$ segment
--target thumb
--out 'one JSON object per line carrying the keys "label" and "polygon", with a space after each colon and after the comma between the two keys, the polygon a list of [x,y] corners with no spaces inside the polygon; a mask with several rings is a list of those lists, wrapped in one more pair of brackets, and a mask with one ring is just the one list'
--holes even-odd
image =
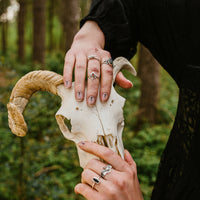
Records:
{"label": "thumb", "polygon": [[128,89],[132,87],[133,85],[131,81],[125,78],[122,72],[119,72],[116,77],[116,78],[115,82],[118,83],[116,84],[125,89]]}
{"label": "thumb", "polygon": [[124,152],[124,160],[131,166],[135,168],[136,168],[136,164],[132,157],[130,153],[125,149]]}

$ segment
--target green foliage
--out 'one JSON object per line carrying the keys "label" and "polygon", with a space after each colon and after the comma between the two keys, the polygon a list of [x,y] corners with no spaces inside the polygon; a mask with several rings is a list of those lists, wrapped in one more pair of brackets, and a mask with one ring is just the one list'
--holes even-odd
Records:
{"label": "green foliage", "polygon": [[155,181],[159,163],[161,155],[169,135],[170,127],[171,126],[160,125],[156,125],[158,126],[151,127],[147,126],[147,127],[139,131],[135,137],[131,137],[132,133],[125,133],[126,135],[126,139],[125,137],[124,144],[125,148],[129,150],[134,159],[137,164],[137,167],[138,175],[142,190],[144,197],[145,200],[151,199],[150,198]]}
{"label": "green foliage", "polygon": [[[77,195],[74,194],[73,188],[80,180],[81,167],[79,167],[77,154],[74,145],[63,139],[62,135],[45,136],[45,142],[39,142],[31,137],[31,135],[27,135],[24,139],[25,151],[23,157],[20,153],[20,139],[15,136],[7,129],[0,129],[0,142],[1,151],[0,158],[1,162],[0,169],[1,173],[0,184],[0,195],[1,199],[18,199],[19,188],[23,186],[23,195],[28,199],[34,199],[37,197],[43,199],[75,199]],[[21,158],[23,163],[23,177],[20,176]],[[21,178],[23,178],[23,185],[19,185]],[[45,171],[44,169],[49,167],[50,171]]]}

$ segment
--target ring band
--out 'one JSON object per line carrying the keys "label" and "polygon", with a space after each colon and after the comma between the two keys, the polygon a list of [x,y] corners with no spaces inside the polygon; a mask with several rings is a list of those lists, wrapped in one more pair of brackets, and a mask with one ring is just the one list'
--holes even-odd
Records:
{"label": "ring band", "polygon": [[112,169],[112,166],[108,164],[109,165],[104,166],[103,168],[104,170],[108,170],[108,171]]}
{"label": "ring band", "polygon": [[98,56],[94,55],[90,55],[89,57],[88,55],[88,60],[95,59],[99,61],[100,63],[100,58]]}
{"label": "ring band", "polygon": [[93,179],[92,190],[94,188],[95,184],[99,184],[100,182],[100,178],[102,177],[99,176],[97,177],[93,177],[92,181]]}
{"label": "ring band", "polygon": [[110,58],[108,59],[103,61],[102,64],[106,64],[112,66],[113,66],[113,62],[112,58]]}
{"label": "ring band", "polygon": [[101,172],[101,176],[102,178],[107,174],[111,172],[112,166],[111,165],[107,165],[102,168],[105,169]]}
{"label": "ring band", "polygon": [[97,79],[100,77],[94,72],[92,72],[88,75],[88,79],[93,79],[91,80]]}

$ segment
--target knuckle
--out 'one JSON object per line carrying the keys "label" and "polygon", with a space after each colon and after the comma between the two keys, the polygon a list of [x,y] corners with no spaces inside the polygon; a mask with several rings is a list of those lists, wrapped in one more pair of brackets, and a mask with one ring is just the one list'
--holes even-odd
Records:
{"label": "knuckle", "polygon": [[74,66],[74,59],[72,58],[67,58],[69,59],[65,59],[64,63],[64,67],[67,68],[73,68]]}
{"label": "knuckle", "polygon": [[137,165],[135,161],[133,159],[133,167],[137,172]]}
{"label": "knuckle", "polygon": [[69,59],[70,57],[74,57],[74,55],[71,50],[71,48],[67,53],[66,51],[65,57],[65,61]]}
{"label": "knuckle", "polygon": [[85,169],[81,174],[81,178],[82,180],[85,174]]}
{"label": "knuckle", "polygon": [[96,73],[99,74],[100,72],[100,70],[96,67],[92,66],[94,67],[91,67],[91,71]]}
{"label": "knuckle", "polygon": [[64,82],[66,79],[67,81],[71,80],[69,74],[64,74],[63,77]]}
{"label": "knuckle", "polygon": [[81,176],[84,180],[84,177],[87,177],[89,173],[89,169],[85,169],[81,174]]}
{"label": "knuckle", "polygon": [[77,83],[77,81],[75,81],[75,92],[83,91],[84,89],[84,85],[80,84],[82,83]]}
{"label": "knuckle", "polygon": [[99,49],[95,47],[93,47],[89,50],[93,53],[95,53],[99,51]]}
{"label": "knuckle", "polygon": [[81,71],[85,70],[85,66],[83,65],[79,65],[81,64],[77,65],[76,64],[76,68],[79,72],[81,69]]}
{"label": "knuckle", "polygon": [[122,162],[121,164],[121,168],[125,169],[123,170],[125,171],[129,170],[129,166],[126,162]]}
{"label": "knuckle", "polygon": [[65,63],[68,59],[69,57],[69,52],[68,51],[65,55],[64,59]]}
{"label": "knuckle", "polygon": [[127,176],[129,177],[133,177],[134,179],[137,175],[137,173],[135,169],[131,168],[127,170]]}
{"label": "knuckle", "polygon": [[104,56],[111,58],[111,56],[110,52],[109,52],[105,50],[103,50]]}
{"label": "knuckle", "polygon": [[65,63],[64,63],[66,67],[70,66],[71,63],[69,59],[65,59]]}
{"label": "knuckle", "polygon": [[106,79],[103,79],[102,77],[101,82],[101,88],[100,88],[102,93],[106,92],[110,93],[111,88],[112,86],[112,82],[110,80]]}
{"label": "knuckle", "polygon": [[87,96],[89,99],[91,95],[92,96],[97,97],[98,93],[98,84],[94,84],[93,82],[93,84],[91,83],[90,87],[93,87],[91,88],[90,89],[88,85]]}
{"label": "knuckle", "polygon": [[112,77],[113,75],[113,70],[110,66],[109,68],[105,69],[105,73],[110,76]]}
{"label": "knuckle", "polygon": [[111,197],[109,198],[111,199],[115,199],[116,196],[118,192],[118,190],[113,184],[111,187],[111,184],[108,188],[107,186],[107,196]]}
{"label": "knuckle", "polygon": [[123,173],[123,176],[121,176],[113,180],[113,182],[116,186],[118,189],[123,190],[126,188],[127,184],[127,181],[131,178],[127,176],[126,177]]}
{"label": "knuckle", "polygon": [[110,157],[114,156],[115,153],[110,149],[106,148],[107,149],[104,149],[103,155],[104,153],[105,157]]}
{"label": "knuckle", "polygon": [[72,73],[70,70],[65,69],[63,75],[63,79],[65,80],[70,79],[71,81]]}
{"label": "knuckle", "polygon": [[96,84],[95,82],[91,82],[87,81],[90,82],[88,84],[87,95],[88,99],[90,96],[95,96],[95,98],[98,94],[98,89],[99,85],[96,81]]}

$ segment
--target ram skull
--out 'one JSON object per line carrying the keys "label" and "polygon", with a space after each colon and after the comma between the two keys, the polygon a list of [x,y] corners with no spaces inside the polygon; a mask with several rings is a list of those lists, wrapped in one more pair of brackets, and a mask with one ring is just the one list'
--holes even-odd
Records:
{"label": "ram skull", "polygon": [[[8,114],[9,126],[14,134],[21,137],[25,136],[27,131],[27,126],[23,116],[23,112],[32,94],[38,91],[48,91],[61,97],[62,101],[60,109],[57,112],[55,116],[61,131],[65,138],[74,141],[77,147],[81,167],[83,167],[95,156],[81,150],[77,144],[81,141],[91,141],[108,147],[118,154],[124,159],[124,149],[122,139],[122,133],[124,125],[123,110],[125,99],[118,94],[112,86],[109,100],[105,103],[100,102],[99,98],[97,98],[96,104],[91,107],[87,106],[86,101],[78,102],[75,100],[74,89],[74,83],[70,89],[65,88],[63,84],[63,77],[55,72],[45,71],[34,71],[27,74],[19,80],[13,89],[9,102],[7,106],[8,110]],[[113,83],[118,72],[123,68],[129,70],[133,75],[137,75],[135,70],[128,60],[122,57],[114,59],[113,66]],[[71,125],[71,129],[70,131],[64,121],[66,119],[70,120]]]}

